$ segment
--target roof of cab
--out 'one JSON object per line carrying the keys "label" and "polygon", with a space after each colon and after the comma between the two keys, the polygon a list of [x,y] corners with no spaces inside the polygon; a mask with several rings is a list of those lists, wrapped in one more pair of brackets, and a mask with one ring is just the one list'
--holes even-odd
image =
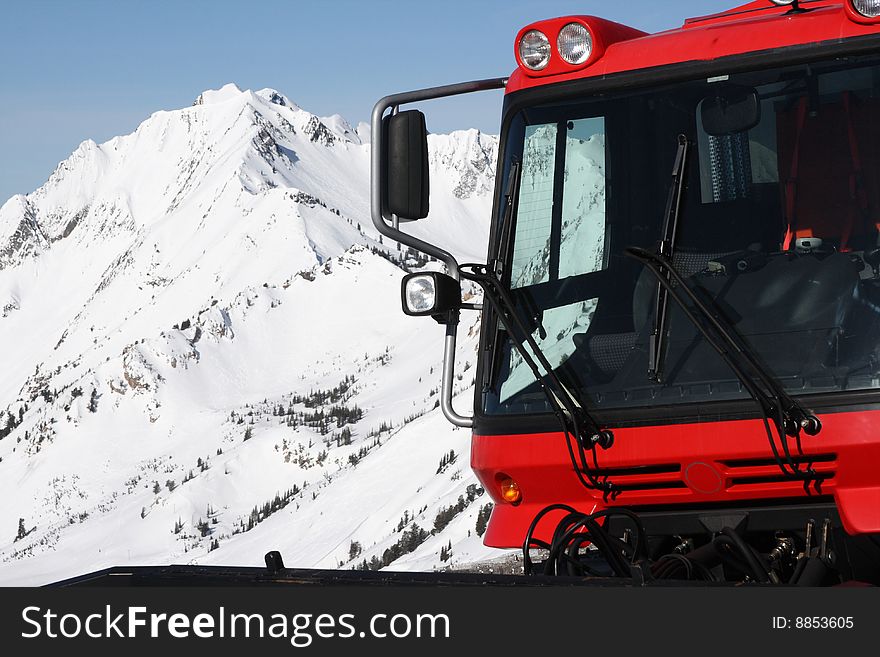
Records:
{"label": "roof of cab", "polygon": [[681,63],[707,61],[735,55],[843,39],[880,33],[880,24],[862,24],[851,20],[844,9],[843,0],[801,0],[801,7],[807,11],[790,14],[790,7],[776,5],[768,0],[755,0],[721,13],[686,20],[680,28],[611,43],[599,59],[585,68],[568,73],[555,75],[527,75],[520,67],[511,75],[507,85],[506,93],[572,80],[598,78],[625,72]]}

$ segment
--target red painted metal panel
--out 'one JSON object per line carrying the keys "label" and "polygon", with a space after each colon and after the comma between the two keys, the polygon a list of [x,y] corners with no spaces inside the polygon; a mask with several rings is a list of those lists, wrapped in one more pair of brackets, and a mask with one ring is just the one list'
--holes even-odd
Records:
{"label": "red painted metal panel", "polygon": [[[541,74],[527,73],[519,66],[511,75],[505,93],[571,80],[595,78],[623,72],[685,62],[706,61],[735,55],[813,43],[824,42],[880,33],[880,21],[861,18],[860,22],[854,18],[858,15],[847,2],[831,1],[806,5],[811,11],[788,15],[788,8],[773,5],[768,1],[761,0],[743,6],[724,14],[692,20],[681,28],[651,35],[638,36],[637,31],[626,32],[629,28],[590,17],[576,17],[586,24],[605,50],[601,56],[591,58],[586,65],[575,70],[557,58]],[[559,30],[571,17],[533,23],[518,34],[518,39],[526,29],[543,29],[554,45]]]}
{"label": "red painted metal panel", "polygon": [[[601,469],[625,470],[609,478],[626,489],[613,499],[603,499],[602,493],[584,488],[574,474],[562,433],[492,436],[473,436],[471,465],[496,504],[485,541],[488,546],[507,547],[521,546],[527,527],[539,510],[553,503],[564,503],[586,512],[610,506],[654,506],[668,508],[676,504],[747,504],[751,501],[814,498],[818,496],[834,496],[846,530],[851,533],[880,533],[880,411],[822,414],[823,429],[819,437],[802,436],[803,451],[814,470],[827,478],[818,486],[805,490],[802,482],[785,478],[773,460],[761,420],[748,420],[615,429],[615,445],[607,451],[598,451],[598,463]],[[510,476],[519,484],[523,501],[515,507],[499,501],[497,474]],[[645,474],[639,470],[651,465]]]}

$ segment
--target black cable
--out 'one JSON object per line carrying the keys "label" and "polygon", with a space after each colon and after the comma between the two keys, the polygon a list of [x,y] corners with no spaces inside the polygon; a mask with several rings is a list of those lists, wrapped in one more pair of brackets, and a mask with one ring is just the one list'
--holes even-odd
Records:
{"label": "black cable", "polygon": [[809,556],[806,555],[798,559],[793,572],[790,578],[789,577],[788,585],[796,585],[806,566],[809,560]]}
{"label": "black cable", "polygon": [[574,508],[564,504],[555,504],[544,508],[535,516],[527,530],[522,548],[523,554],[524,574],[528,575],[532,575],[532,563],[530,555],[530,547],[536,547],[550,550],[551,545],[543,541],[533,538],[534,531],[541,519],[549,513],[558,510],[564,510],[570,513],[578,513]]}
{"label": "black cable", "polygon": [[697,560],[689,559],[696,567],[701,574],[704,581],[715,582],[717,581],[717,578],[707,566]]}
{"label": "black cable", "polygon": [[[709,568],[722,564],[761,584],[780,584],[779,579],[764,558],[730,527],[726,527],[709,543],[693,551],[693,556],[669,552],[654,561],[649,560],[647,534],[637,515],[626,508],[609,508],[589,514],[579,512],[566,504],[555,504],[542,509],[531,522],[523,543],[523,561],[525,575],[535,574],[535,566],[531,558],[530,549],[545,549],[548,553],[540,571],[548,576],[609,576],[600,568],[596,568],[597,557],[601,557],[613,577],[632,580],[641,584],[648,579],[718,582],[718,578]],[[565,512],[555,525],[549,543],[533,536],[539,524],[548,514],[560,511]],[[634,541],[630,543],[610,534],[608,528],[610,519],[624,520],[634,528]],[[788,583],[796,583],[803,567],[800,563]]]}
{"label": "black cable", "polygon": [[760,579],[759,574],[752,571],[751,566],[738,556],[739,552],[733,543],[724,537],[716,537],[713,541],[717,548],[723,565],[728,566],[745,576],[749,576],[756,581]]}
{"label": "black cable", "polygon": [[685,575],[684,579],[688,580],[692,579],[694,567],[692,563],[685,556],[675,553],[671,553],[661,557],[654,565],[652,569],[653,575],[659,579],[672,579],[672,575],[682,568],[683,565],[685,571]]}
{"label": "black cable", "polygon": [[[640,571],[650,576],[647,535],[637,515],[627,509],[605,509],[592,514],[584,514],[564,504],[548,506],[536,515],[529,527],[523,545],[524,573],[533,574],[534,567],[530,553],[531,548],[550,549],[547,558],[543,565],[543,574],[548,575],[594,576],[599,574],[580,553],[585,543],[590,543],[610,567],[615,577],[632,578]],[[611,535],[600,522],[604,520],[606,526],[610,518],[624,518],[635,527],[635,542],[631,545]],[[565,516],[558,521],[549,544],[533,536],[540,521],[548,514],[555,511],[566,511]]]}
{"label": "black cable", "polygon": [[670,553],[660,557],[652,566],[652,571],[656,579],[682,579],[674,576],[684,567],[686,580],[697,580],[711,582],[718,581],[711,570],[697,560],[689,557],[691,556],[674,553]]}
{"label": "black cable", "polygon": [[762,564],[753,550],[742,538],[736,531],[729,527],[724,527],[721,532],[722,536],[728,538],[737,548],[742,554],[753,573],[761,582],[768,583],[771,581],[770,570]]}

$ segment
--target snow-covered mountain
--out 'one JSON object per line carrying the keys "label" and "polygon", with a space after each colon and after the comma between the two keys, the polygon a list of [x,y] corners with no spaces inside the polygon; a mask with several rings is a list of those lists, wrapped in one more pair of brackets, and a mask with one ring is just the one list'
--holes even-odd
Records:
{"label": "snow-covered mountain", "polygon": [[[352,126],[339,116],[316,117],[271,88],[253,92],[229,86],[204,92],[190,108],[155,113],[132,133],[101,144],[84,141],[36,192],[7,200],[0,214],[0,584],[38,584],[116,564],[178,563],[261,565],[265,551],[279,549],[289,566],[424,569],[472,562],[498,555],[481,544],[476,527],[489,501],[468,468],[469,433],[449,427],[438,407],[443,328],[433,322],[405,317],[398,306],[402,268],[440,267],[381,239],[369,220],[369,126]],[[484,259],[498,139],[473,131],[431,136],[432,216],[407,228],[469,261]],[[477,316],[467,314],[461,330],[457,408],[466,409],[471,401]]]}

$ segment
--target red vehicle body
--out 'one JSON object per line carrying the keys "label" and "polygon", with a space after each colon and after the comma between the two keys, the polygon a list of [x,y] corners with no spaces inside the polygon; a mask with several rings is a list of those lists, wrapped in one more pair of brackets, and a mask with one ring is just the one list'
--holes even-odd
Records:
{"label": "red vehicle body", "polygon": [[[755,83],[766,120],[772,120],[773,176],[752,187],[772,187],[772,202],[787,223],[768,259],[794,259],[792,240],[824,236],[838,259],[844,255],[864,269],[877,245],[872,233],[880,220],[880,136],[869,116],[880,119],[874,93],[828,83],[840,71],[873,71],[872,56],[880,54],[880,19],[863,15],[851,0],[815,0],[781,4],[757,0],[719,14],[686,20],[681,28],[652,34],[590,16],[561,17],[526,25],[515,38],[517,67],[507,81],[496,203],[488,261],[505,265],[510,294],[518,292],[509,272],[517,256],[504,252],[505,226],[505,181],[515,180],[507,145],[516,142],[516,111],[526,127],[520,162],[529,158],[529,140],[544,128],[566,125],[565,110],[601,126],[609,165],[626,168],[636,151],[628,151],[628,159],[613,154],[614,127],[625,110],[614,109],[618,98],[635,98],[625,111],[650,122],[652,114],[637,112],[678,92],[676,85],[713,83],[739,74],[759,76],[774,67],[782,73]],[[810,468],[816,477],[807,481],[786,475],[768,445],[765,419],[744,399],[699,403],[666,412],[659,392],[641,405],[629,403],[623,411],[587,404],[602,425],[614,431],[613,447],[593,449],[594,474],[614,481],[614,491],[586,487],[574,473],[568,438],[545,413],[494,415],[484,401],[493,376],[493,355],[502,341],[484,319],[475,419],[460,424],[474,427],[470,464],[496,504],[483,541],[493,547],[520,547],[529,536],[550,544],[556,522],[568,511],[557,509],[529,529],[538,514],[549,505],[566,505],[586,514],[624,507],[644,517],[649,536],[683,553],[711,539],[722,525],[732,525],[763,554],[784,542],[793,562],[810,552],[814,524],[825,522],[835,533],[835,549],[861,564],[835,569],[834,581],[857,579],[878,582],[880,517],[880,393],[875,384],[845,385],[798,397],[821,418],[821,434],[797,436],[796,465]],[[562,27],[575,23],[589,30],[592,48],[585,61],[569,65],[553,46]],[[547,36],[550,58],[535,70],[524,61],[520,43],[535,30]],[[374,112],[374,130],[388,107],[465,90],[393,98]],[[703,181],[703,209],[684,209],[683,222],[709,221],[714,216],[705,197],[709,183]],[[380,218],[376,224],[391,237],[425,250],[424,243],[412,240]],[[602,202],[633,223],[643,207],[608,204],[604,190]],[[599,249],[608,269],[615,253],[613,230]],[[584,137],[571,137],[575,119],[555,146],[587,143]],[[811,124],[820,115],[831,117],[840,131],[830,138],[832,122]],[[642,102],[636,94],[652,89],[670,89]],[[374,214],[389,219],[388,208],[374,198]],[[706,113],[687,124],[703,131],[708,120]],[[642,282],[620,287],[627,299]],[[689,178],[693,196],[701,180],[695,172]],[[847,204],[854,206],[855,221],[842,213]],[[867,331],[869,343],[880,344],[880,334]],[[866,272],[853,286],[872,285]],[[825,200],[839,210],[819,213]],[[505,406],[501,394],[495,394],[495,409]],[[622,194],[637,194],[640,187],[635,183]],[[566,159],[565,178],[575,175]],[[751,167],[758,162],[752,140]],[[872,231],[869,239],[850,237]],[[617,362],[615,374],[629,367]],[[597,388],[582,384],[587,395]],[[584,281],[600,272],[586,271]],[[448,407],[450,419],[462,420]],[[652,110],[663,122],[663,110]],[[745,201],[734,196],[730,206]],[[837,73],[821,73],[825,65]]]}

